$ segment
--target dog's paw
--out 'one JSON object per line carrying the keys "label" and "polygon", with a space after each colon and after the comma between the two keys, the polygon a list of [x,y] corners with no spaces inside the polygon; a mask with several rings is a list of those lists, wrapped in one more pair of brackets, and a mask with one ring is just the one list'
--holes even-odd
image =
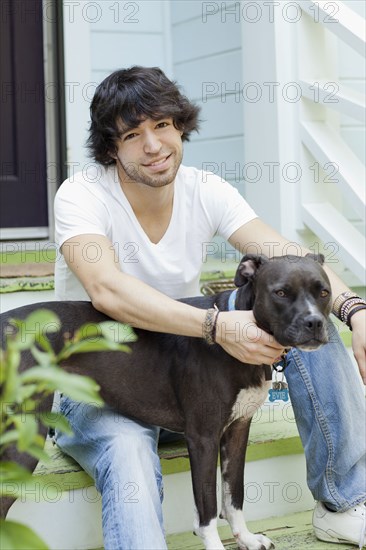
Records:
{"label": "dog's paw", "polygon": [[274,544],[269,538],[264,535],[258,534],[254,534],[250,533],[245,535],[242,539],[240,536],[236,537],[237,542],[240,550],[269,550],[274,548]]}

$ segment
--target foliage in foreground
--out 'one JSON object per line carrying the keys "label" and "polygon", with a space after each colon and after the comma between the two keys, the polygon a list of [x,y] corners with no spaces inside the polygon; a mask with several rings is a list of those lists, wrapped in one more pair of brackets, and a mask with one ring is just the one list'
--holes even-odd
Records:
{"label": "foliage in foreground", "polygon": [[[126,343],[137,340],[130,326],[112,321],[108,321],[98,324],[84,324],[70,339],[66,339],[60,352],[55,354],[50,340],[52,335],[60,330],[61,324],[56,314],[51,311],[40,309],[32,313],[24,320],[13,320],[11,330],[7,332],[5,349],[0,349],[0,459],[8,445],[15,445],[20,452],[25,452],[45,462],[49,462],[49,456],[43,451],[44,439],[38,432],[38,421],[44,425],[68,433],[72,432],[65,417],[57,412],[37,413],[39,403],[44,397],[58,390],[76,401],[92,403],[97,406],[102,406],[103,402],[99,394],[99,387],[91,378],[65,372],[59,365],[72,354],[95,351],[116,351],[131,352]],[[29,527],[14,521],[0,520],[0,549],[5,550],[18,550],[26,548],[30,550],[47,550],[47,546]],[[0,497],[19,497],[36,484],[42,489],[42,479],[35,481],[30,472],[14,462],[0,461]],[[35,363],[33,367],[23,373],[19,372],[21,353],[27,350],[32,354]],[[48,487],[48,495],[52,498]]]}

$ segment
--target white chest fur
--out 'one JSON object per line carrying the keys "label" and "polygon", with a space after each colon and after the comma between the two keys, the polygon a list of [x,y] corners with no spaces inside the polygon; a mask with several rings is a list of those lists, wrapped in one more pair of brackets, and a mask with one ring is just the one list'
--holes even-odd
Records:
{"label": "white chest fur", "polygon": [[253,416],[258,408],[260,408],[266,399],[271,385],[271,381],[264,381],[264,383],[259,387],[244,389],[240,390],[237,395],[236,400],[232,408],[231,414],[227,426],[231,424],[234,421],[240,418],[247,420]]}

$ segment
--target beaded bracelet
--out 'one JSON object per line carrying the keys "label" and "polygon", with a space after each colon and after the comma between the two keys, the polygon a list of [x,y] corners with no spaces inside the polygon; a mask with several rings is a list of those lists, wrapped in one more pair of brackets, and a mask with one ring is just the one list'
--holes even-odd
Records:
{"label": "beaded bracelet", "polygon": [[203,337],[209,345],[215,344],[216,329],[217,319],[219,312],[216,306],[213,308],[209,308],[206,313],[205,319],[203,325]]}
{"label": "beaded bracelet", "polygon": [[354,297],[356,298],[350,298],[345,301],[342,305],[340,309],[340,319],[343,323],[347,323],[347,321],[348,315],[353,307],[353,306],[362,305],[366,305],[366,301],[359,297]]}
{"label": "beaded bracelet", "polygon": [[352,327],[350,321],[353,315],[357,312],[361,310],[366,309],[366,303],[362,304],[361,304],[353,308],[348,314],[346,323],[350,330],[352,331]]}
{"label": "beaded bracelet", "polygon": [[340,319],[340,310],[342,305],[347,301],[352,298],[359,298],[357,294],[351,291],[346,291],[348,292],[341,293],[335,300],[333,304],[332,311],[332,312],[336,317]]}

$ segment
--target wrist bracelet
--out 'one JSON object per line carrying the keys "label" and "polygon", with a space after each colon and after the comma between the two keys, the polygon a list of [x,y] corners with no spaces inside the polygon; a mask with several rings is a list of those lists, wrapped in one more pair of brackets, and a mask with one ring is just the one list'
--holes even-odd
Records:
{"label": "wrist bracelet", "polygon": [[352,331],[352,327],[350,321],[353,315],[358,311],[366,309],[366,302],[363,304],[361,304],[353,308],[348,314],[346,323],[350,330]]}
{"label": "wrist bracelet", "polygon": [[221,311],[217,310],[217,313],[215,317],[213,325],[212,336],[214,343],[216,343],[216,333],[218,317],[220,312]]}
{"label": "wrist bracelet", "polygon": [[351,291],[346,291],[348,292],[341,293],[335,300],[332,307],[332,312],[336,317],[340,319],[340,310],[342,305],[347,301],[352,298],[359,298],[357,294]]}
{"label": "wrist bracelet", "polygon": [[205,319],[203,325],[203,337],[209,345],[215,344],[216,329],[217,319],[219,312],[216,306],[213,308],[209,308],[206,312]]}
{"label": "wrist bracelet", "polygon": [[347,321],[348,315],[353,307],[353,306],[360,305],[366,305],[366,301],[359,297],[354,297],[356,298],[350,298],[345,301],[342,305],[340,309],[340,319],[343,323],[347,323]]}

